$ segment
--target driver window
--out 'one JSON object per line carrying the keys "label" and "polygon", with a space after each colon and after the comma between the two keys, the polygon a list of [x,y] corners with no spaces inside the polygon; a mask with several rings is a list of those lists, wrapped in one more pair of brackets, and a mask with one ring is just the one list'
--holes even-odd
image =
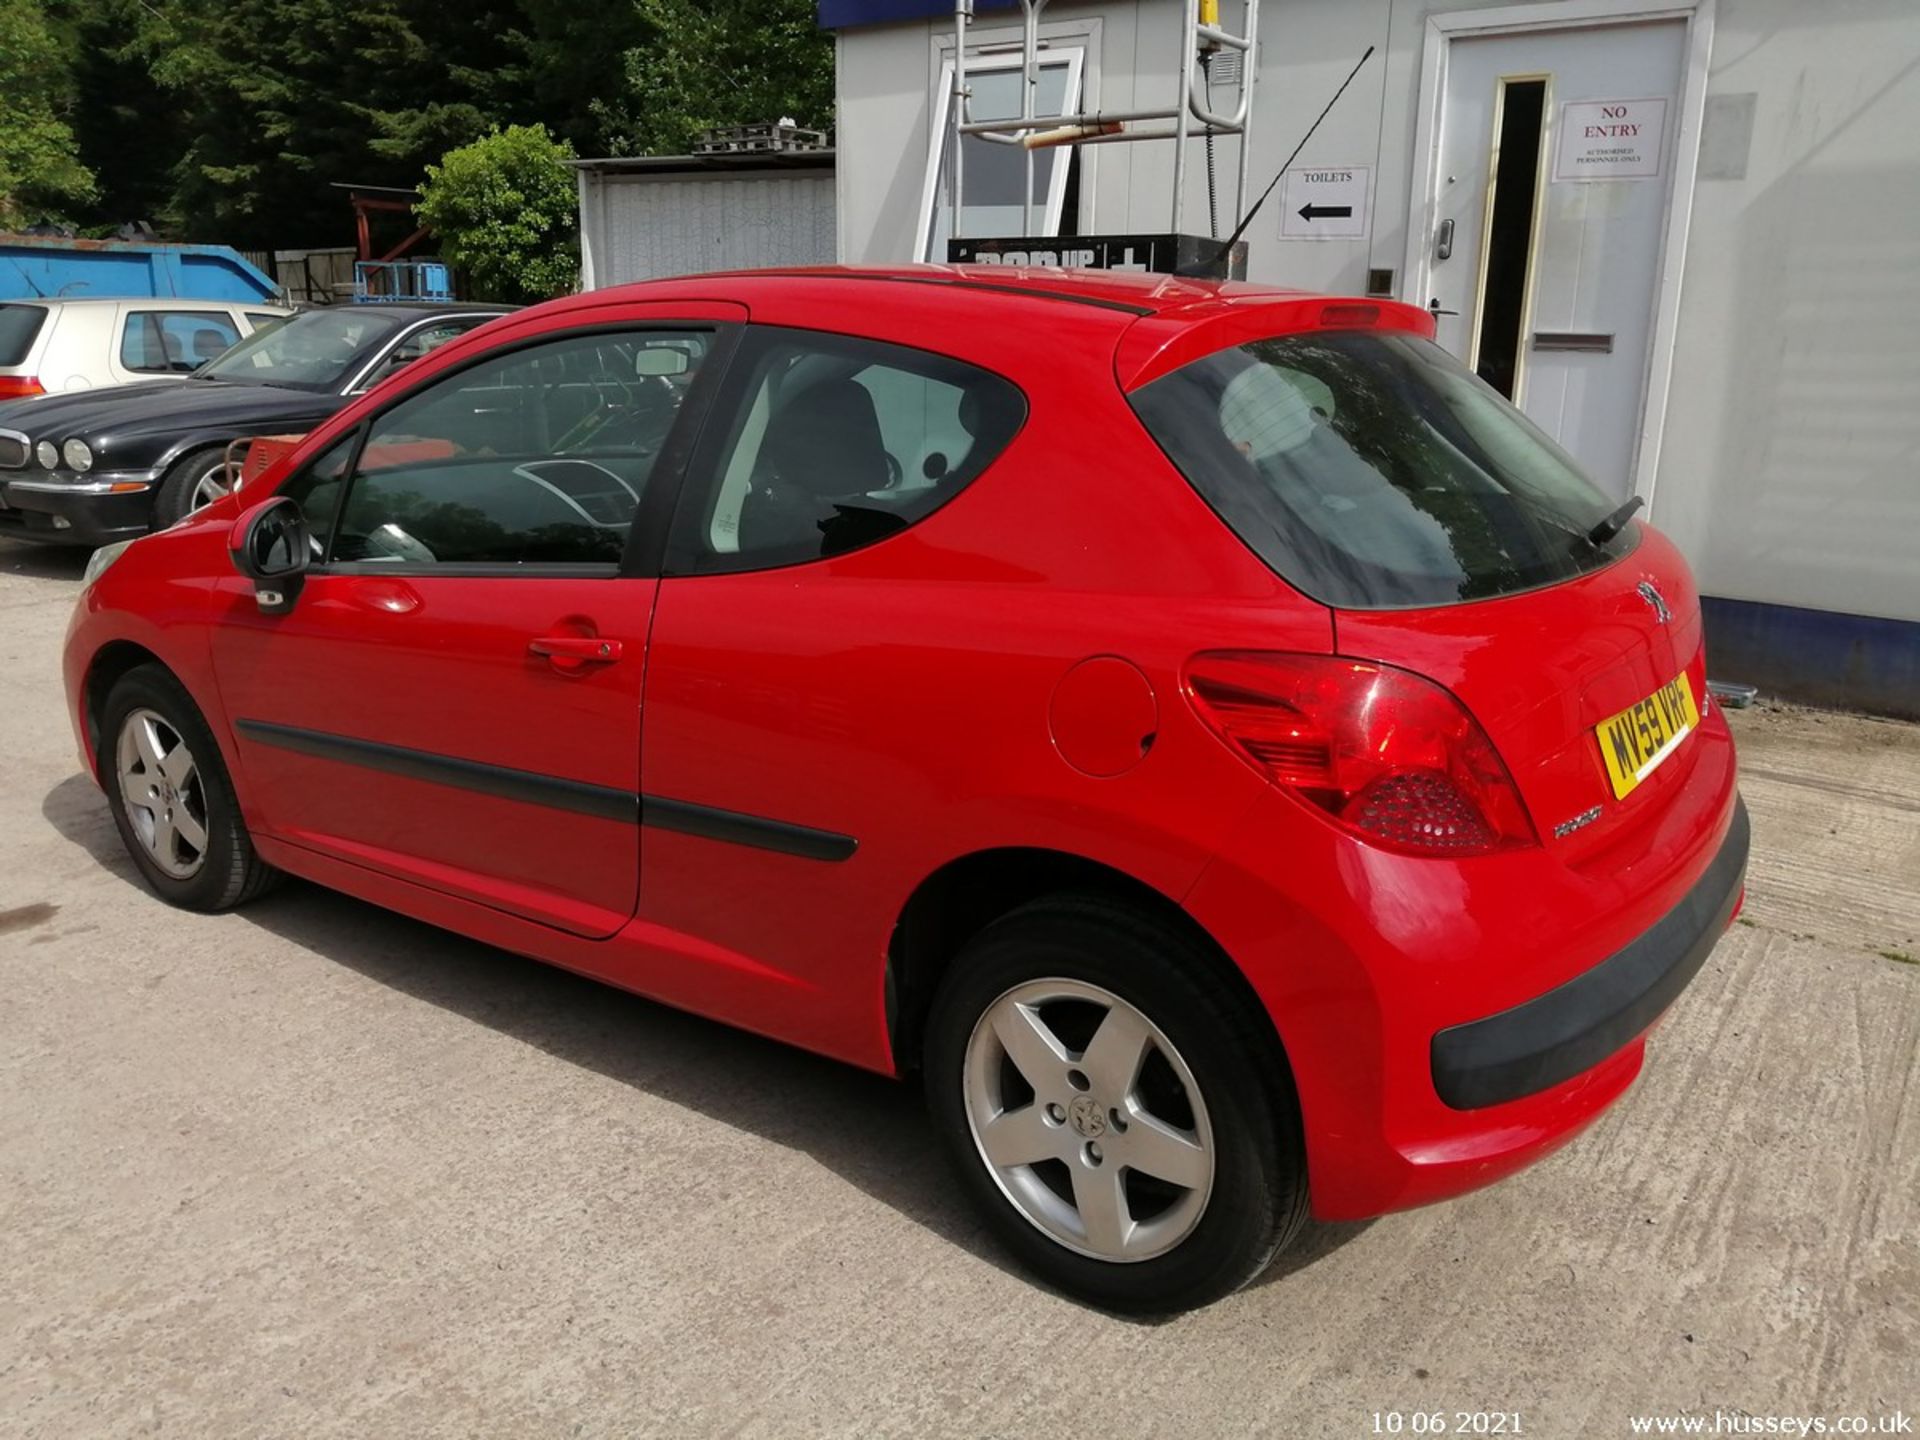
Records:
{"label": "driver window", "polygon": [[700,331],[625,331],[580,335],[530,346],[445,376],[387,411],[371,424],[332,537],[330,558],[336,562],[394,565],[568,563],[605,565],[619,562],[644,487],[711,340]]}
{"label": "driver window", "polygon": [[739,363],[749,377],[717,464],[696,467],[696,475],[712,475],[709,494],[691,493],[682,511],[676,554],[694,569],[709,571],[771,567],[836,555],[881,540],[925,517],[978,475],[1012,438],[1026,415],[1020,391],[999,376],[942,356],[886,344],[769,328],[755,331]]}

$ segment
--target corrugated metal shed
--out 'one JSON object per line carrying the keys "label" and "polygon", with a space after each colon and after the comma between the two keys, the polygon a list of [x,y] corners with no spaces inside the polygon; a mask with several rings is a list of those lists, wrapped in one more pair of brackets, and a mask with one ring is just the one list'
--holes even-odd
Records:
{"label": "corrugated metal shed", "polygon": [[834,152],[826,150],[786,154],[621,158],[575,161],[579,177],[583,288],[592,289],[668,275],[778,265],[833,263],[837,258]]}

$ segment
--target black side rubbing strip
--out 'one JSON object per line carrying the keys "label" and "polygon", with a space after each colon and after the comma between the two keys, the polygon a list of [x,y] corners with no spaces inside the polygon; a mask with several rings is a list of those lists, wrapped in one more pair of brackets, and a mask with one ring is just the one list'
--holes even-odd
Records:
{"label": "black side rubbing strip", "polygon": [[236,720],[238,730],[260,743],[303,754],[500,797],[628,823],[638,822],[639,797],[633,792],[414,749],[250,719]]}
{"label": "black side rubbing strip", "polygon": [[1627,1045],[1665,1011],[1692,980],[1725,931],[1743,884],[1750,843],[1750,826],[1744,802],[1738,800],[1729,832],[1706,872],[1678,904],[1637,939],[1586,972],[1533,999],[1479,1020],[1440,1030],[1432,1037],[1430,1063],[1439,1099],[1454,1109],[1476,1109],[1540,1092],[1594,1067]]}
{"label": "black side rubbing strip", "polygon": [[843,861],[856,853],[857,839],[843,834],[674,799],[637,795],[628,791],[404,747],[250,719],[238,719],[235,727],[262,745],[508,799],[629,823],[642,823],[662,829],[824,861]]}
{"label": "black side rubbing strip", "polygon": [[648,794],[642,798],[641,823],[653,827],[825,861],[844,861],[855,853],[858,841],[852,836]]}

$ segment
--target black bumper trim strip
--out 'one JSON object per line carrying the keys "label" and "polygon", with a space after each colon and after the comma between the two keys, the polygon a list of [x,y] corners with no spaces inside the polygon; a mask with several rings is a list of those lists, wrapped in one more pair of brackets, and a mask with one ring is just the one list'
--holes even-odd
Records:
{"label": "black bumper trim strip", "polygon": [[1477,1109],[1538,1093],[1592,1068],[1627,1045],[1665,1011],[1692,980],[1726,929],[1743,885],[1750,844],[1750,824],[1744,802],[1737,799],[1731,828],[1709,868],[1683,899],[1644,934],[1593,968],[1536,998],[1499,1013],[1437,1032],[1430,1043],[1433,1081],[1440,1099],[1455,1110]]}
{"label": "black bumper trim strip", "polygon": [[607,819],[637,824],[641,799],[633,792],[389,744],[251,719],[238,719],[235,726],[245,735],[265,745],[406,777]]}
{"label": "black bumper trim strip", "polygon": [[643,824],[662,829],[770,850],[821,861],[845,861],[855,853],[858,843],[853,836],[653,795],[642,797],[641,814]]}
{"label": "black bumper trim strip", "polygon": [[253,719],[237,719],[235,728],[254,741],[281,749],[415,779],[627,823],[643,823],[657,828],[819,860],[842,861],[856,853],[855,837],[768,818],[440,754]]}

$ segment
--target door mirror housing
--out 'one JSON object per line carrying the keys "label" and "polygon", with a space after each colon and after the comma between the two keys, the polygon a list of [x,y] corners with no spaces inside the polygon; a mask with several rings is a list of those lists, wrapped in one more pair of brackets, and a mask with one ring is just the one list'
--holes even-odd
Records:
{"label": "door mirror housing", "polygon": [[312,559],[312,535],[298,503],[290,497],[274,497],[245,510],[235,522],[229,534],[229,552],[236,570],[254,582],[257,602],[262,613],[281,614],[290,611],[299,594]]}

